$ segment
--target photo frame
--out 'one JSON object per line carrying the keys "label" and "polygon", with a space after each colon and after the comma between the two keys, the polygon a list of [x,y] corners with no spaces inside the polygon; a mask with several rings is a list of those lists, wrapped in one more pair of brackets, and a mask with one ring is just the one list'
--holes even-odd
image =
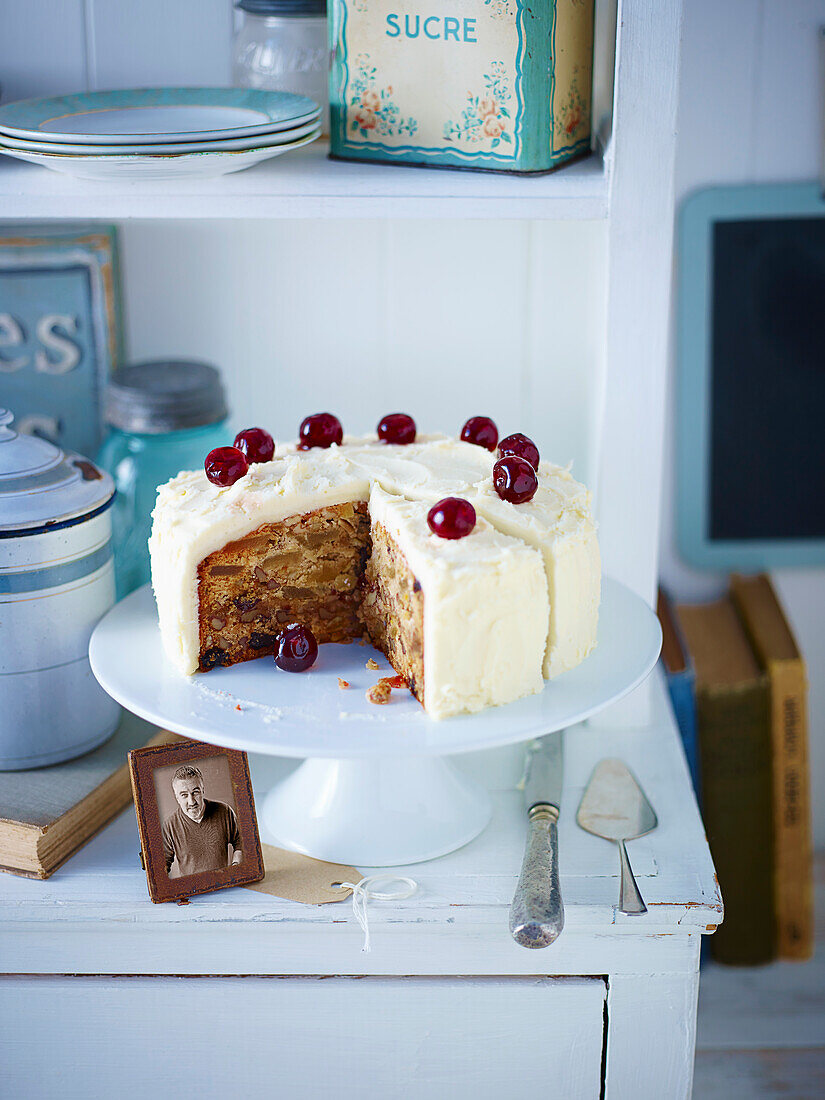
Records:
{"label": "photo frame", "polygon": [[127,754],[144,866],[150,897],[154,903],[174,901],[232,886],[248,885],[264,878],[264,866],[246,753],[185,739],[172,744],[134,749]]}

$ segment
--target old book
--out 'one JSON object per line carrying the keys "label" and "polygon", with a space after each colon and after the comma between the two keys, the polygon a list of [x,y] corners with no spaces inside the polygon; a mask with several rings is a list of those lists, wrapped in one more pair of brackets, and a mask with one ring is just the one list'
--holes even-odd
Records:
{"label": "old book", "polygon": [[776,956],[773,869],[773,836],[770,698],[767,676],[760,667],[730,597],[712,603],[695,606],[679,605],[676,611],[695,667],[697,718],[701,772],[703,816],[725,906],[724,922],[711,940],[711,956],[724,963],[750,965],[767,962]]}
{"label": "old book", "polygon": [[769,678],[773,753],[774,871],[778,954],[780,958],[805,959],[812,955],[814,944],[812,891],[812,852],[807,719],[807,680],[805,664],[769,578],[764,574],[752,577],[732,576],[731,594],[759,663]]}
{"label": "old book", "polygon": [[693,785],[698,798],[700,794],[699,760],[695,694],[695,669],[682,637],[680,628],[675,615],[675,610],[667,593],[661,587],[658,592],[657,612],[663,635],[661,660],[665,670],[669,694],[680,733]]}
{"label": "old book", "polygon": [[79,758],[62,764],[30,770],[0,773],[0,870],[35,878],[47,878],[131,801],[131,789],[127,761],[128,750],[147,744],[161,744],[178,739],[177,735],[161,730],[124,711],[120,726],[103,746]]}

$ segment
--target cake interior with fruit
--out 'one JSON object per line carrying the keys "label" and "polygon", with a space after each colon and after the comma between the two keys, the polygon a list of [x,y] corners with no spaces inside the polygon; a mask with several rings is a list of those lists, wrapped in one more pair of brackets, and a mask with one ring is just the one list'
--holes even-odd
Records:
{"label": "cake interior with fruit", "polygon": [[372,528],[370,552],[362,581],[361,615],[369,641],[386,656],[396,673],[402,676],[412,694],[424,705],[424,596],[421,584],[413,573],[402,551],[381,523],[375,523]]}
{"label": "cake interior with fruit", "polygon": [[594,646],[600,581],[598,546],[587,491],[565,469],[541,462],[536,444],[519,432],[498,443],[498,431],[488,417],[469,418],[459,440],[437,437],[418,438],[412,418],[400,413],[383,418],[373,439],[345,440],[339,421],[329,413],[305,419],[296,445],[279,445],[260,427],[239,433],[233,445],[209,452],[202,471],[184,472],[159,490],[150,543],[153,581],[164,647],[175,666],[186,675],[270,655],[281,670],[301,672],[314,664],[318,644],[366,639],[385,655],[398,676],[434,718],[472,712],[542,690],[545,676],[579,664]]}
{"label": "cake interior with fruit", "polygon": [[365,501],[355,501],[290,516],[278,523],[264,524],[242,538],[234,540],[204,558],[198,566],[199,671],[273,654],[277,636],[288,624],[296,622],[310,629],[318,642],[350,642],[365,632],[360,615],[361,584],[370,550],[369,518]]}

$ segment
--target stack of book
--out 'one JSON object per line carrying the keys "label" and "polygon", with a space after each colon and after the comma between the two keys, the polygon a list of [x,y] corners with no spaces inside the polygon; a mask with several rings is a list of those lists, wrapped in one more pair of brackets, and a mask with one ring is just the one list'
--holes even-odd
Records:
{"label": "stack of book", "polygon": [[725,921],[711,940],[711,956],[722,962],[751,966],[778,958],[806,959],[813,951],[811,840],[807,730],[807,683],[805,665],[768,576],[731,577],[728,595],[714,603],[675,606],[660,592],[659,611],[664,636],[663,659],[674,708],[697,791],[725,905]]}

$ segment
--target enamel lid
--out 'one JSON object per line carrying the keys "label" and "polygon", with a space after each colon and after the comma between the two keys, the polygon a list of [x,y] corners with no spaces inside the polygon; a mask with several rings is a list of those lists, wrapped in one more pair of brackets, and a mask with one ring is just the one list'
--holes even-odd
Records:
{"label": "enamel lid", "polygon": [[114,485],[111,478],[88,460],[71,452],[64,452],[55,445],[37,437],[15,432],[10,426],[14,418],[9,410],[0,407],[0,536],[8,532],[18,532],[77,521],[106,505],[114,495]]}

